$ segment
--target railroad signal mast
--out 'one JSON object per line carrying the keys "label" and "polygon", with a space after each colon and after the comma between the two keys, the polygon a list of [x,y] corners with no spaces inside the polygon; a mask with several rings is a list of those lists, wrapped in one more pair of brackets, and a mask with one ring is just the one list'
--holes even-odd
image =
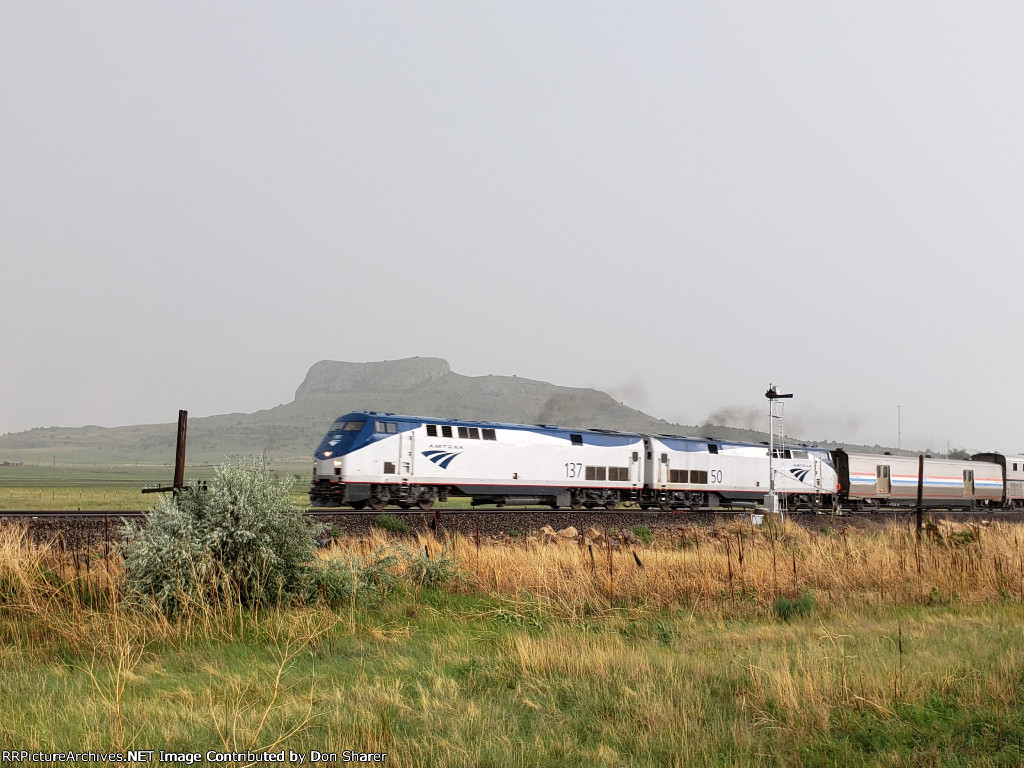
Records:
{"label": "railroad signal mast", "polygon": [[781,448],[784,441],[783,419],[784,405],[780,400],[793,399],[793,394],[780,394],[774,384],[771,384],[765,395],[769,402],[769,492],[765,498],[766,507],[770,513],[779,512],[781,521],[783,512],[778,503],[778,495],[776,485],[776,474],[774,468],[774,460],[776,427],[778,431],[778,442]]}

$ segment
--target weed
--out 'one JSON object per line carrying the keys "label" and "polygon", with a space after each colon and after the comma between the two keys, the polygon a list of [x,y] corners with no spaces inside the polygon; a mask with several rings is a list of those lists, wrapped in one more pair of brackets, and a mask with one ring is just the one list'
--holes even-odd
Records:
{"label": "weed", "polygon": [[386,530],[397,533],[407,533],[411,530],[408,524],[388,513],[381,513],[375,520],[377,525]]}
{"label": "weed", "polygon": [[773,607],[776,615],[784,621],[788,621],[794,618],[808,618],[816,606],[816,602],[814,596],[810,593],[805,591],[798,599],[792,599],[782,596],[776,599]]}
{"label": "weed", "polygon": [[654,540],[654,536],[650,528],[643,525],[632,528],[632,532],[645,544],[650,545]]}

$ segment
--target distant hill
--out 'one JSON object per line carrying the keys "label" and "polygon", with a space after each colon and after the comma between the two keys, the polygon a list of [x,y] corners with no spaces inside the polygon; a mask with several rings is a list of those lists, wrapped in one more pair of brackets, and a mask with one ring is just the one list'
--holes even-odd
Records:
{"label": "distant hill", "polygon": [[[514,376],[465,376],[452,372],[447,360],[417,357],[393,361],[362,363],[320,361],[310,368],[290,403],[249,414],[239,413],[188,419],[187,454],[188,463],[219,463],[227,457],[254,456],[266,452],[271,462],[296,464],[309,460],[316,444],[336,417],[350,411],[372,410],[422,416],[607,429],[671,434],[712,435],[721,439],[767,441],[766,433],[729,427],[689,426],[670,423],[629,407],[598,390],[566,387]],[[120,427],[42,428],[0,436],[0,460],[49,461],[114,464],[137,461],[149,463],[173,462],[177,423]]]}

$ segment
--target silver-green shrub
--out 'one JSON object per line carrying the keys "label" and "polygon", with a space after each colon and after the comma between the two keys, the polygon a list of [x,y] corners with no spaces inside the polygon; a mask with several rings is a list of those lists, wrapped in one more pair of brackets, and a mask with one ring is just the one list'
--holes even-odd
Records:
{"label": "silver-green shrub", "polygon": [[441,588],[458,577],[458,566],[448,547],[445,547],[443,551],[431,557],[423,550],[405,550],[406,564],[406,577],[415,585],[430,589]]}
{"label": "silver-green shrub", "polygon": [[315,530],[305,520],[302,509],[290,500],[292,479],[277,480],[257,461],[222,464],[206,487],[191,486],[172,496],[166,496],[151,510],[144,526],[129,524],[125,531],[126,544],[122,548],[128,590],[135,595],[151,597],[161,611],[174,616],[194,601],[205,603],[229,600],[246,606],[289,599],[304,595],[315,556]]}
{"label": "silver-green shrub", "polygon": [[310,570],[307,588],[307,601],[312,602],[322,602],[332,607],[354,603],[362,607],[370,607],[378,605],[399,589],[403,581],[400,572],[404,550],[393,545],[383,544],[377,546],[371,554],[359,556],[351,549],[333,551],[330,556],[321,560]]}

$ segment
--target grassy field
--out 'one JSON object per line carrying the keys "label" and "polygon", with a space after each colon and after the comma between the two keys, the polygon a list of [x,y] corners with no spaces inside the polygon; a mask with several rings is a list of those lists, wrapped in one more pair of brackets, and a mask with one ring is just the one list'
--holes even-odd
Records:
{"label": "grassy field", "polygon": [[[406,587],[374,605],[345,601],[339,606],[296,605],[274,610],[193,610],[176,622],[131,610],[117,598],[117,561],[59,562],[9,531],[0,539],[0,737],[5,749],[53,750],[80,749],[267,750],[388,752],[387,764],[399,766],[789,765],[1020,765],[1024,755],[1024,570],[1017,528],[936,527],[920,543],[904,529],[811,532],[791,526],[731,526],[692,531],[643,551],[581,546],[476,546],[472,540],[407,539],[404,546],[455,560],[459,576],[439,590]],[[354,554],[366,560],[394,542],[343,542],[320,557]]]}
{"label": "grassy field", "polygon": [[[57,464],[51,465],[0,466],[0,510],[134,510],[147,509],[155,503],[156,495],[141,492],[146,487],[172,485],[174,469],[172,465],[135,464],[125,465]],[[278,475],[291,477],[295,480],[294,496],[297,503],[308,505],[309,466],[285,466],[275,470]],[[186,481],[210,480],[216,467],[209,465],[186,467]]]}
{"label": "grassy field", "polygon": [[[40,510],[146,510],[155,503],[156,496],[141,491],[144,487],[169,486],[173,480],[173,466],[148,464],[105,465],[56,463],[51,465],[0,466],[0,514],[5,510],[35,511]],[[294,484],[292,496],[294,503],[304,506],[309,504],[308,491],[312,469],[308,463],[299,465],[281,465],[272,469],[277,476],[293,478]],[[186,467],[186,482],[212,479],[215,468],[212,464]],[[447,502],[437,504],[437,509],[465,509],[471,506],[469,498],[454,498]],[[398,507],[390,507],[388,511],[399,512]]]}

